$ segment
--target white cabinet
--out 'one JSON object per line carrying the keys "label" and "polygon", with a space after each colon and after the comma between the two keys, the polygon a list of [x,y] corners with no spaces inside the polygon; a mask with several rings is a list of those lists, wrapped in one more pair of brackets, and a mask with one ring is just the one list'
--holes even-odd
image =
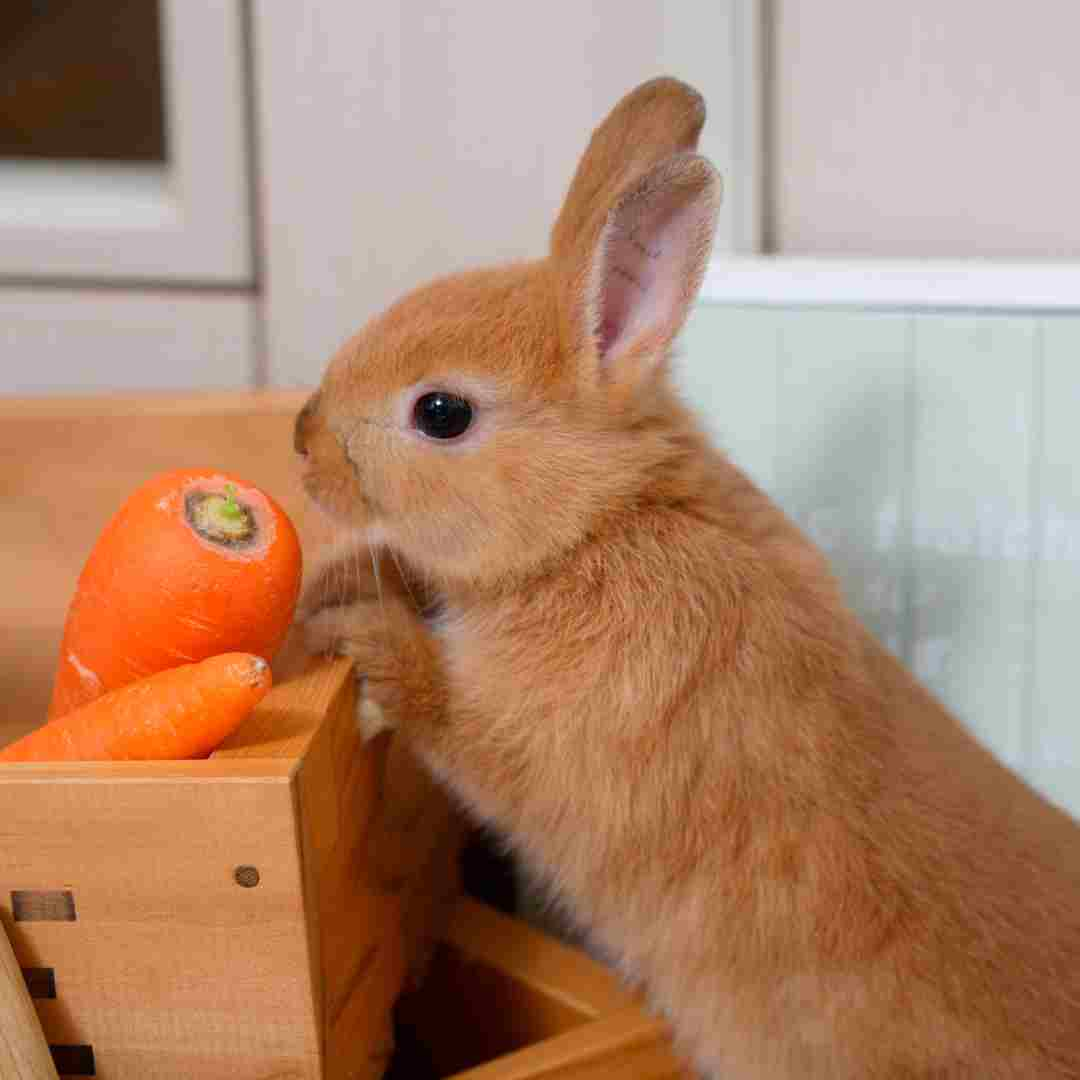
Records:
{"label": "white cabinet", "polygon": [[[117,160],[107,116],[90,115],[83,125],[101,124],[110,150],[99,158],[31,154],[0,157],[0,391],[17,393],[244,386],[256,378],[256,306],[249,151],[247,45],[243,5],[209,0],[161,0],[152,30],[160,49],[160,89],[134,83],[124,93],[160,93],[165,151],[161,160]],[[124,35],[124,49],[140,42],[121,21],[135,11],[145,32],[147,10],[104,2],[88,22],[79,5],[25,5],[8,26],[8,80],[24,80],[22,125],[67,123],[55,117],[63,109],[79,114],[110,73],[78,59],[79,34]],[[94,131],[77,130],[73,142],[94,154]],[[123,114],[123,99],[113,88],[111,102]],[[67,105],[55,101],[61,90],[70,96]],[[128,73],[120,55],[119,75]]]}
{"label": "white cabinet", "polygon": [[[158,15],[167,152],[159,162],[0,159],[0,392],[312,384],[332,349],[375,311],[422,280],[470,265],[542,254],[551,222],[592,128],[627,89],[659,73],[676,74],[702,89],[712,109],[703,147],[726,173],[725,248],[745,247],[746,206],[757,188],[734,179],[753,167],[756,127],[742,123],[757,22],[755,0],[728,0],[710,5],[624,4],[617,0],[554,9],[518,1],[497,5],[451,0],[352,4],[280,3],[275,0],[159,0]],[[92,17],[86,5],[54,5],[105,24],[130,5],[103,1]],[[75,57],[49,76],[60,87],[80,60]],[[51,5],[20,5],[46,19]]]}
{"label": "white cabinet", "polygon": [[756,171],[757,124],[744,122],[752,112],[758,5],[750,0],[722,0],[704,5],[598,0],[588,4],[476,3],[465,0],[414,3],[316,4],[254,0],[253,30],[268,373],[278,383],[308,382],[339,342],[395,297],[427,279],[468,266],[544,254],[551,225],[590,133],[620,97],[639,83],[662,73],[681,77],[704,93],[710,110],[701,148],[725,174],[720,250],[754,250],[755,184],[742,181]]}
{"label": "white cabinet", "polygon": [[[199,0],[164,0],[159,6],[167,156],[163,163],[0,159],[0,276],[36,281],[77,280],[117,282],[251,285],[253,279],[248,178],[244,25],[240,5]],[[72,92],[85,92],[73,79]],[[63,70],[48,75],[58,82]]]}

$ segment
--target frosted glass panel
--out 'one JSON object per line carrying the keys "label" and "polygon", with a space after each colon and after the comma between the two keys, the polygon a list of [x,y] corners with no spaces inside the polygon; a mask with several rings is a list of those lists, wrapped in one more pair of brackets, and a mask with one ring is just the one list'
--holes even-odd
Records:
{"label": "frosted glass panel", "polygon": [[827,552],[853,606],[877,636],[937,692],[983,742],[1061,804],[1080,815],[1080,713],[1072,680],[1080,624],[1080,315],[1055,317],[766,309],[699,305],[684,335],[677,370],[685,395],[700,411],[717,441]]}

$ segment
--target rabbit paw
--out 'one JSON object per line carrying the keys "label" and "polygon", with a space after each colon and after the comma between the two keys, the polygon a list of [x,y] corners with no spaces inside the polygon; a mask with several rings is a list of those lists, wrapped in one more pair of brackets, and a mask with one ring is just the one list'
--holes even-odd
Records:
{"label": "rabbit paw", "polygon": [[417,669],[426,653],[422,640],[427,632],[418,618],[395,598],[358,598],[346,607],[326,607],[314,613],[303,624],[305,647],[312,654],[335,654],[353,659],[360,686],[357,710],[358,723],[366,742],[382,732],[396,728],[398,718],[409,706],[411,687],[423,673]]}

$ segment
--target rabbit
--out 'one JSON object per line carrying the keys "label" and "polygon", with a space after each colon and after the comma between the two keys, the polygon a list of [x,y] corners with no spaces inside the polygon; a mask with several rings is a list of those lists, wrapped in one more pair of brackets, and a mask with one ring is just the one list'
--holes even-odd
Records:
{"label": "rabbit", "polygon": [[[624,977],[670,1025],[676,1050],[705,1078],[1080,1078],[1080,828],[993,757],[856,619],[823,555],[711,440],[669,379],[671,349],[703,280],[722,190],[716,169],[695,150],[706,114],[700,94],[673,78],[657,78],[628,93],[593,133],[553,227],[545,258],[451,275],[414,290],[374,318],[337,352],[295,424],[304,489],[337,524],[351,553],[328,556],[300,605],[309,649],[353,656],[363,684],[362,723],[371,735],[390,726],[471,814],[497,831]],[[351,575],[348,566],[370,553],[377,574]]]}

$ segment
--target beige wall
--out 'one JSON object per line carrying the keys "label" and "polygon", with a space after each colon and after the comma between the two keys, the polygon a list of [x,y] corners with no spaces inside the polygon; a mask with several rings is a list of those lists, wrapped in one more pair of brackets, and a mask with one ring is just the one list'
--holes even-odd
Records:
{"label": "beige wall", "polygon": [[772,0],[769,9],[767,94],[769,191],[767,195],[769,248],[785,253],[822,255],[1080,257],[1080,4],[1059,0],[1020,4],[967,0],[909,0],[895,4],[849,0]]}

